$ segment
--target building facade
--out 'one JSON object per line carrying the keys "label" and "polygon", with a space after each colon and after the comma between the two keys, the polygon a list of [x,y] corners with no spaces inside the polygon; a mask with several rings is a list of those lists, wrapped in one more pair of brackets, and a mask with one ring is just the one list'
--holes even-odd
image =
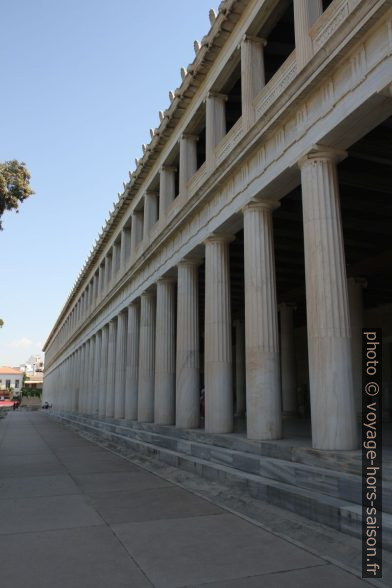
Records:
{"label": "building facade", "polygon": [[23,372],[16,368],[8,366],[2,366],[0,369],[0,397],[9,398],[13,396],[19,396],[21,392],[23,379]]}
{"label": "building facade", "polygon": [[170,106],[159,114],[160,122],[124,187],[45,345],[44,398],[58,410],[190,428],[204,427],[208,433],[230,433],[239,419],[249,440],[281,439],[284,415],[310,414],[313,448],[327,450],[349,450],[358,447],[357,423],[361,408],[361,327],[383,327],[385,410],[388,419],[391,386],[392,298],[390,234],[392,183],[392,3],[388,0],[223,0],[217,14],[210,10],[211,29],[201,42],[195,42],[195,60],[181,72],[181,84],[170,96]]}

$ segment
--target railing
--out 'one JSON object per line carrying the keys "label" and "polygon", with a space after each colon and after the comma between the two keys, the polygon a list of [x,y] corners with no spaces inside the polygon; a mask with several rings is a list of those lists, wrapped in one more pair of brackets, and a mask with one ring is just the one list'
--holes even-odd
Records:
{"label": "railing", "polygon": [[334,0],[315,23],[310,30],[310,36],[312,40],[313,48],[313,53],[316,53],[327,41],[339,27],[344,20],[348,17],[361,0]]}
{"label": "railing", "polygon": [[240,140],[243,135],[243,130],[242,117],[240,117],[233,126],[218,144],[215,149],[215,164],[218,165],[223,161],[228,154]]}
{"label": "railing", "polygon": [[254,101],[256,119],[261,117],[285,90],[295,77],[297,73],[297,67],[295,51],[293,51],[275,74],[256,97]]}

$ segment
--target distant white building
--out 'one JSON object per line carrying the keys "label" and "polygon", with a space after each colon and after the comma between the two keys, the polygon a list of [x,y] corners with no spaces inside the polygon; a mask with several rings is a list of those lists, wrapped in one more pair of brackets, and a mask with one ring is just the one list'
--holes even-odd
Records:
{"label": "distant white building", "polygon": [[27,361],[19,366],[19,369],[25,373],[25,374],[34,375],[37,373],[42,373],[44,369],[44,363],[42,357],[39,355],[32,355]]}

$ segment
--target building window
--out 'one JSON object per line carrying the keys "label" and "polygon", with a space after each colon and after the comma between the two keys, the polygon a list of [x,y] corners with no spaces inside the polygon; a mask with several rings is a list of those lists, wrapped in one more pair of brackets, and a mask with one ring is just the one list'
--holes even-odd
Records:
{"label": "building window", "polygon": [[15,388],[19,388],[19,380],[17,380],[19,379],[15,380]]}
{"label": "building window", "polygon": [[11,386],[11,382],[10,380],[6,380],[6,389],[9,389]]}

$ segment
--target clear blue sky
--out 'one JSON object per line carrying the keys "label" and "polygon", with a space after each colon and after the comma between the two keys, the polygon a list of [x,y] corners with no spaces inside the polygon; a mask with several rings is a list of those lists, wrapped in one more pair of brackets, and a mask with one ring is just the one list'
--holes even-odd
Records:
{"label": "clear blue sky", "polygon": [[6,323],[0,331],[0,365],[17,365],[41,349],[111,206],[141,151],[141,144],[149,142],[149,128],[158,126],[158,112],[169,105],[168,91],[180,86],[180,66],[186,67],[194,58],[193,42],[202,38],[209,30],[208,9],[218,7],[219,0],[20,0],[3,3],[0,42],[2,77],[0,121],[0,161],[16,159],[26,162],[32,176],[31,183],[36,194],[20,206],[20,214],[6,213],[3,217],[3,230],[0,234],[0,316]]}

